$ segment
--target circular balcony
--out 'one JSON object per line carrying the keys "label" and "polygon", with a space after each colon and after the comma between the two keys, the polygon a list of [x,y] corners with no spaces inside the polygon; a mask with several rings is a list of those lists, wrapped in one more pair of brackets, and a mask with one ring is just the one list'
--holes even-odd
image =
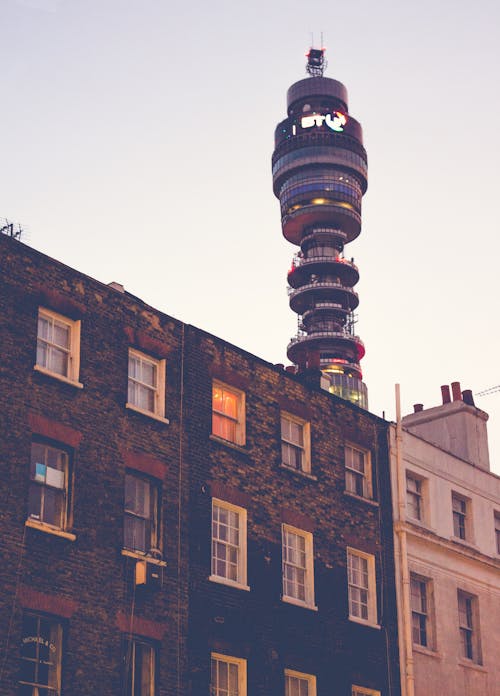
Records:
{"label": "circular balcony", "polygon": [[354,210],[329,200],[327,203],[310,203],[293,210],[282,217],[282,228],[284,237],[293,244],[300,245],[304,230],[312,226],[339,227],[346,235],[346,241],[351,243],[361,232],[361,215]]}
{"label": "circular balcony", "polygon": [[359,272],[357,267],[354,263],[342,258],[338,257],[322,255],[314,255],[308,254],[307,258],[301,257],[295,257],[292,268],[288,273],[288,281],[291,287],[297,288],[307,280],[307,276],[311,274],[331,274],[339,277],[342,284],[353,287],[359,280]]}
{"label": "circular balcony", "polygon": [[339,282],[327,281],[323,282],[312,282],[298,288],[288,287],[289,301],[291,309],[298,314],[302,314],[308,310],[313,309],[316,304],[327,302],[335,302],[352,312],[359,305],[359,298],[357,293],[351,287],[344,285]]}
{"label": "circular balcony", "polygon": [[292,338],[287,347],[287,356],[292,362],[296,362],[295,357],[302,353],[305,345],[312,350],[321,351],[332,350],[333,345],[340,353],[345,350],[348,355],[355,349],[356,356],[358,364],[365,354],[365,347],[363,341],[357,336],[349,334],[345,332],[333,331],[317,331],[306,334],[299,333],[296,337]]}

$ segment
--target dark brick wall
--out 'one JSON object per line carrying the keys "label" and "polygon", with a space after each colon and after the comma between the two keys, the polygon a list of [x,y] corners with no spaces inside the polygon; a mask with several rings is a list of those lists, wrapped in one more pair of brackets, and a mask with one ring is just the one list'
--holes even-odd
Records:
{"label": "dark brick wall", "polygon": [[[64,629],[63,696],[122,694],[123,642],[130,631],[156,641],[159,659],[157,696],[203,696],[209,692],[209,654],[213,650],[248,659],[248,696],[282,695],[284,667],[317,675],[319,696],[348,696],[352,683],[381,690],[383,695],[399,695],[391,515],[386,422],[318,389],[223,341],[168,317],[130,295],[122,294],[0,234],[0,545],[0,657],[4,661],[0,693],[11,696],[17,692],[22,607],[60,616]],[[133,588],[134,560],[122,555],[124,475],[127,468],[154,477],[160,482],[163,553],[167,563],[162,589]],[[33,432],[73,447],[72,541],[26,526],[30,447]],[[212,495],[248,509],[248,575],[249,593],[209,581]],[[34,370],[38,313],[40,305],[81,321],[81,390]],[[314,533],[316,612],[281,602],[281,522],[291,523]],[[125,408],[127,397],[127,362],[129,345],[167,361],[166,424]],[[376,555],[380,631],[347,620],[346,546],[350,545]],[[228,445],[211,436],[211,383],[215,377],[246,392],[246,443],[242,448]],[[311,421],[312,478],[280,467],[280,408]],[[346,440],[371,450],[376,506],[345,494],[343,446]]]}
{"label": "dark brick wall", "polygon": [[[210,651],[216,651],[247,659],[249,695],[284,694],[284,668],[317,675],[318,696],[330,694],[350,695],[352,683],[379,690],[384,694],[399,694],[392,531],[386,422],[317,388],[305,387],[299,379],[209,335],[190,327],[187,344],[186,393],[191,522],[189,655],[193,694],[208,693]],[[249,592],[210,581],[210,520],[212,495],[248,509],[248,578]],[[317,612],[281,601],[281,522],[314,532],[315,598]],[[348,545],[375,555],[380,630],[348,621],[346,550]],[[240,448],[211,437],[211,389],[212,377],[246,390],[246,444]],[[281,408],[311,421],[312,478],[281,468],[280,412]],[[345,494],[344,444],[347,440],[371,451],[376,506]]]}
{"label": "dark brick wall", "polygon": [[[115,291],[0,234],[0,313],[1,323],[0,400],[0,512],[1,544],[0,585],[0,657],[5,660],[0,692],[6,696],[17,693],[21,611],[23,606],[54,614],[64,619],[63,693],[71,696],[121,694],[124,626],[157,641],[159,653],[158,695],[186,693],[183,682],[187,608],[187,555],[181,553],[178,565],[179,505],[185,520],[187,511],[179,489],[181,324],[130,296]],[[162,590],[132,589],[134,559],[122,556],[124,476],[127,466],[162,479],[163,553],[167,563]],[[72,533],[76,535],[75,542],[25,526],[32,431],[73,447]],[[40,304],[81,321],[81,390],[34,370],[38,308]],[[166,425],[126,408],[128,346],[132,345],[168,360],[166,392]],[[68,601],[74,609],[70,617],[63,611]],[[148,625],[156,625],[156,632],[144,632]],[[37,592],[38,604],[29,601]],[[133,624],[122,617],[135,616]]]}

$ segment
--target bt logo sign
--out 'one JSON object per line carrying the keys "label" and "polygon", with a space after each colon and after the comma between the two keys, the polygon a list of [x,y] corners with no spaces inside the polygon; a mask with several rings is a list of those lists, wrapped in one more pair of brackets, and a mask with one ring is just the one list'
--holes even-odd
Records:
{"label": "bt logo sign", "polygon": [[305,129],[313,127],[320,127],[324,123],[332,130],[338,132],[342,132],[347,122],[347,116],[341,112],[336,111],[331,114],[322,115],[318,114],[309,115],[301,117],[301,127]]}

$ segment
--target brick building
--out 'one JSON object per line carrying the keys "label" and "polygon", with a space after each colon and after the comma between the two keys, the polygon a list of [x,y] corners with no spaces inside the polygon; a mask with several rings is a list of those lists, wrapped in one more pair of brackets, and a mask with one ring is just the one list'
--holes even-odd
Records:
{"label": "brick building", "polygon": [[0,606],[0,692],[6,696],[85,696],[90,694],[144,696],[254,696],[399,695],[399,674],[387,422],[322,389],[319,370],[295,376],[211,335],[153,309],[115,284],[102,284],[6,236],[0,234],[0,414],[1,434],[0,523],[1,527]]}

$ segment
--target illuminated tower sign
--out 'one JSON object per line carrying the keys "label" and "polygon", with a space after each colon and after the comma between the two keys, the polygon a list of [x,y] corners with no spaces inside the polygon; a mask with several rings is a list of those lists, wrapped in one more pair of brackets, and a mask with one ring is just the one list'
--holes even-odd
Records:
{"label": "illuminated tower sign", "polygon": [[367,156],[363,146],[361,125],[348,114],[347,89],[338,81],[324,77],[324,49],[311,49],[308,55],[307,71],[311,76],[292,85],[287,94],[288,117],[278,125],[275,132],[275,148],[272,159],[274,192],[280,201],[283,233],[286,239],[301,248],[294,258],[288,275],[290,306],[299,316],[299,332],[288,345],[287,354],[299,372],[309,367],[319,367],[329,382],[330,391],[367,409],[367,391],[362,379],[360,361],[365,352],[363,342],[354,333],[354,313],[359,301],[354,287],[359,279],[358,269],[351,260],[344,257],[344,246],[359,235],[361,230],[361,199],[367,188]]}

